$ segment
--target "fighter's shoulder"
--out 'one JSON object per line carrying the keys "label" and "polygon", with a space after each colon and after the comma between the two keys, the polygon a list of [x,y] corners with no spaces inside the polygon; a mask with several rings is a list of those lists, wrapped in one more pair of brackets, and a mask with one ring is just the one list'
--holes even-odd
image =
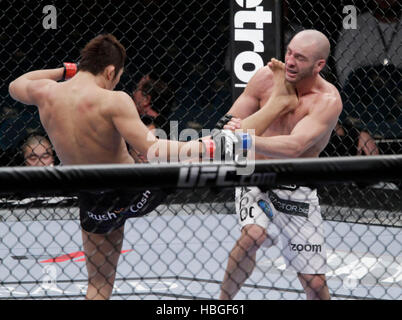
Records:
{"label": "fighter's shoulder", "polygon": [[334,104],[341,102],[341,98],[340,94],[338,90],[334,85],[329,82],[325,80],[323,80],[321,86],[321,87],[315,94],[311,95],[311,97],[314,101],[318,103],[318,102]]}
{"label": "fighter's shoulder", "polygon": [[334,117],[339,116],[342,110],[342,102],[338,92],[333,90],[326,90],[320,93],[314,94],[310,96],[309,104],[312,108],[310,109],[311,113],[316,115],[320,117]]}
{"label": "fighter's shoulder", "polygon": [[266,91],[272,86],[273,82],[273,73],[267,65],[257,70],[248,83],[246,89],[247,91],[252,92],[250,91],[256,92],[261,91],[265,92]]}
{"label": "fighter's shoulder", "polygon": [[110,91],[112,99],[115,100],[117,101],[115,102],[119,102],[124,106],[130,106],[133,104],[133,100],[132,99],[126,92],[122,91]]}
{"label": "fighter's shoulder", "polygon": [[256,72],[251,79],[250,82],[253,81],[259,82],[260,81],[269,81],[273,79],[273,74],[272,70],[267,66],[269,65],[265,65],[265,66],[257,70]]}
{"label": "fighter's shoulder", "polygon": [[126,92],[122,91],[115,91],[105,90],[104,95],[106,101],[105,106],[106,111],[110,112],[111,113],[121,112],[128,109],[133,107],[133,101],[132,99]]}
{"label": "fighter's shoulder", "polygon": [[327,89],[323,96],[324,101],[328,104],[338,108],[342,108],[342,101],[341,96],[337,88],[332,84],[328,82],[326,82],[327,86]]}

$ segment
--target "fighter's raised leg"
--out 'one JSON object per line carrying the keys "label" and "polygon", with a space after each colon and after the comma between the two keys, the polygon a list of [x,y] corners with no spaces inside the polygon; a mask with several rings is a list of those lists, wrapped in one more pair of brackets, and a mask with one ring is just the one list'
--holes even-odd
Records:
{"label": "fighter's raised leg", "polygon": [[244,130],[254,130],[254,134],[258,136],[262,135],[273,122],[279,117],[294,110],[298,104],[298,98],[294,86],[285,79],[285,64],[277,59],[271,59],[268,66],[272,72],[273,83],[272,92],[268,100],[258,111],[239,122],[239,119],[233,118],[228,122],[228,128],[235,129],[240,128]]}

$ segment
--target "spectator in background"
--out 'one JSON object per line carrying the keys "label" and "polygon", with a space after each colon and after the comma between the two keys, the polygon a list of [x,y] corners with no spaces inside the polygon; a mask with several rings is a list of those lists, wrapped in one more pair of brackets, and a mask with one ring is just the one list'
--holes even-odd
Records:
{"label": "spectator in background", "polygon": [[343,121],[348,117],[358,118],[371,135],[377,138],[383,137],[393,139],[401,137],[402,119],[401,105],[402,97],[402,24],[400,20],[402,4],[397,0],[372,0],[369,4],[370,10],[358,16],[356,29],[343,29],[340,34],[335,52],[336,67],[339,83],[342,88],[341,92],[344,108],[339,120]]}
{"label": "spectator in background", "polygon": [[342,29],[338,41],[335,52],[336,67],[339,82],[343,87],[351,72],[362,66],[379,65],[393,65],[398,68],[402,68],[402,26],[400,19],[402,5],[400,0],[372,0],[370,4],[371,10],[358,16],[356,29]]}
{"label": "spectator in background", "polygon": [[[337,124],[332,134],[329,142],[327,146],[320,155],[320,157],[354,156],[370,156],[379,155],[380,153],[379,149],[375,141],[367,131],[363,129],[359,120],[352,118],[348,118],[343,122]],[[383,189],[398,190],[398,182],[379,182],[373,185],[360,183],[359,187],[366,187],[378,189]]]}
{"label": "spectator in background", "polygon": [[139,113],[140,117],[143,119],[144,117],[151,118],[153,123],[162,129],[168,134],[169,127],[168,124],[168,120],[171,110],[171,103],[173,95],[168,85],[162,80],[158,78],[156,74],[150,73],[141,78],[135,89],[133,90],[132,97]]}
{"label": "spectator in background", "polygon": [[152,101],[151,91],[153,88],[153,84],[151,79],[149,75],[144,75],[139,82],[133,92],[132,96],[138,111],[141,117],[145,115],[150,117],[155,118],[159,116],[159,112],[153,109],[152,110],[151,99]]}
{"label": "spectator in background", "polygon": [[370,135],[368,132],[362,129],[357,119],[347,118],[342,124],[338,122],[332,134],[329,142],[326,148],[322,152],[320,156],[327,156],[332,157],[341,156],[370,155],[379,155],[379,150],[374,139]]}
{"label": "spectator in background", "polygon": [[4,107],[0,116],[0,148],[7,152],[9,151],[16,152],[18,151],[23,141],[29,133],[28,131],[30,128],[35,129],[40,127],[39,113],[33,108],[28,108],[22,109],[21,105],[17,104],[16,106],[10,107]]}
{"label": "spectator in background", "polygon": [[357,118],[372,135],[377,138],[388,138],[393,139],[402,137],[402,69],[398,69],[392,65],[382,66],[372,66],[360,67],[351,73],[343,88],[341,93],[344,105],[343,112],[339,120],[344,121],[346,117]]}
{"label": "spectator in background", "polygon": [[24,164],[27,166],[55,166],[55,158],[53,149],[51,144],[47,138],[43,136],[37,134],[33,134],[28,137],[22,146],[21,151],[23,155],[24,159]]}
{"label": "spectator in background", "polygon": [[186,129],[192,129],[200,133],[202,132],[202,129],[213,129],[215,125],[219,120],[229,109],[232,104],[230,90],[223,79],[219,79],[215,74],[202,63],[195,66],[193,70],[189,71],[188,77],[182,81],[180,87],[177,91],[175,96],[176,100],[176,107],[171,115],[171,119],[178,122],[178,127],[179,133]]}

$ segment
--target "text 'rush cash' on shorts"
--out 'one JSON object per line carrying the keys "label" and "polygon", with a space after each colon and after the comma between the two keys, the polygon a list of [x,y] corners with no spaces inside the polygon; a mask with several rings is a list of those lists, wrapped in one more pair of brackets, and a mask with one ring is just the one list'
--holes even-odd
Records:
{"label": "text 'rush cash' on shorts", "polygon": [[129,193],[125,191],[87,192],[81,192],[79,196],[80,216],[81,227],[88,232],[100,234],[104,234],[117,229],[124,225],[125,221],[129,218],[137,218],[145,215],[152,211],[166,199],[167,193],[163,191],[159,191],[143,190],[144,191],[133,193]]}
{"label": "text 'rush cash' on shorts", "polygon": [[283,249],[282,253],[288,267],[292,267],[297,272],[307,274],[326,274],[326,256],[323,221],[316,191],[307,187],[293,186],[284,186],[277,189],[268,190],[264,192],[257,187],[248,187],[236,188],[236,210],[241,228],[250,224],[257,224],[266,230],[269,224],[272,223],[279,229],[279,238],[282,244]]}

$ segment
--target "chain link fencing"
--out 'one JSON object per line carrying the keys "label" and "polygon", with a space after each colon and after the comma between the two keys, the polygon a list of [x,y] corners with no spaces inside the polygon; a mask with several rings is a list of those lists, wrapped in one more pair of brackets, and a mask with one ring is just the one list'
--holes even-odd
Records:
{"label": "chain link fencing", "polygon": [[[24,106],[12,100],[8,93],[8,83],[29,70],[58,67],[62,61],[79,61],[79,51],[91,39],[101,33],[113,33],[127,49],[128,58],[124,73],[116,90],[123,90],[132,96],[145,123],[151,127],[159,127],[169,134],[175,122],[179,133],[185,128],[210,130],[232,105],[230,85],[230,1],[180,1],[144,0],[132,2],[88,1],[54,1],[51,9],[37,1],[17,1],[5,0],[0,19],[2,30],[0,35],[1,112],[0,158],[3,167],[45,164],[58,166],[60,162],[47,139],[36,108]],[[399,1],[357,1],[339,4],[293,0],[283,2],[284,48],[294,33],[303,29],[315,28],[325,33],[331,42],[332,50],[323,76],[340,90],[344,107],[338,126],[322,156],[342,156],[401,153],[401,71],[402,43]],[[215,189],[180,190],[168,195],[163,203],[145,217],[127,220],[113,294],[124,299],[141,298],[218,299],[230,252],[240,236],[240,228],[237,222],[234,189]],[[401,266],[401,177],[396,175],[394,181],[353,184],[320,185],[317,189],[327,240],[327,279],[332,297],[358,299],[401,299],[402,271]],[[80,229],[78,196],[46,197],[14,194],[2,197],[0,213],[0,247],[1,271],[0,298],[81,298],[87,290],[87,269]],[[236,298],[253,299],[294,299],[305,298],[304,290],[294,273],[285,268],[280,245],[258,250],[256,269],[239,292]],[[290,243],[289,248],[293,253],[312,252],[313,248]],[[141,97],[149,96],[152,106],[142,103]],[[95,220],[105,219],[101,213],[94,213]],[[271,194],[270,202],[281,196]],[[55,9],[56,23],[51,19]],[[278,235],[274,227],[268,231]],[[287,193],[284,200],[292,201]]]}
{"label": "chain link fencing", "polygon": [[[401,58],[402,48],[401,5],[399,1],[379,1],[344,1],[340,3],[321,3],[306,1],[284,1],[284,33],[285,43],[289,42],[292,36],[300,30],[313,28],[321,31],[329,38],[332,48],[328,63],[322,74],[325,78],[336,86],[341,94],[343,103],[343,109],[338,126],[327,149],[323,152],[323,156],[383,154],[401,154],[401,131],[402,123],[401,108],[402,78],[401,74],[402,62]],[[370,144],[371,139],[375,141],[375,145]]]}

